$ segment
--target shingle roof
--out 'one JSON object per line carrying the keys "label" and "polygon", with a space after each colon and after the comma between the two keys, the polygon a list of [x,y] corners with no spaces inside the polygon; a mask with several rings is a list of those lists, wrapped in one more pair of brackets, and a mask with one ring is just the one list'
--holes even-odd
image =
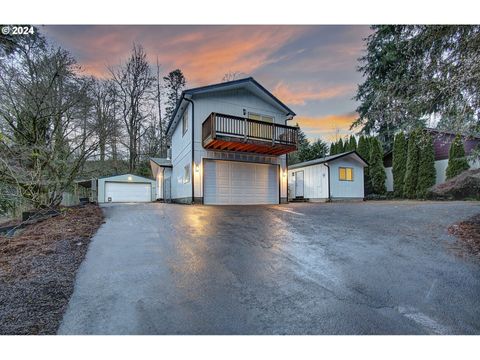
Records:
{"label": "shingle roof", "polygon": [[368,162],[364,159],[355,151],[348,151],[350,152],[346,152],[329,156],[300,163],[295,164],[288,167],[289,169],[293,169],[324,163],[335,160],[339,158],[340,158],[354,154],[354,155],[358,156],[360,160],[364,162],[366,166],[368,166]]}
{"label": "shingle roof", "polygon": [[259,83],[252,77],[249,77],[241,79],[219,83],[209,85],[185,90],[181,94],[180,99],[169,121],[166,132],[169,132],[178,111],[182,103],[182,101],[185,97],[185,95],[193,95],[212,90],[216,90],[224,87],[228,87],[234,85],[238,85],[251,83],[253,84],[269,97],[278,105],[284,109],[290,114],[294,116],[296,115],[288,106],[283,103],[269,91]]}
{"label": "shingle roof", "polygon": [[151,162],[152,161],[159,166],[167,167],[171,167],[172,165],[171,159],[163,158],[150,158]]}

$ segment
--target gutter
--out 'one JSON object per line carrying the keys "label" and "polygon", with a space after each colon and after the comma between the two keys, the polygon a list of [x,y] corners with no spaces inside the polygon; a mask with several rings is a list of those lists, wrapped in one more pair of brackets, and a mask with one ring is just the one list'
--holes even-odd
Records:
{"label": "gutter", "polygon": [[194,103],[190,98],[184,97],[184,99],[192,105],[192,119],[191,134],[192,132],[191,139],[191,157],[192,155],[191,162],[191,174],[190,179],[191,177],[192,195],[192,204],[196,203],[195,202],[194,197],[194,179],[195,173],[194,152],[194,128],[195,124],[194,113],[195,115],[194,107]]}
{"label": "gutter", "polygon": [[328,163],[324,163],[324,164],[327,168],[328,174],[328,202],[331,202],[331,197],[330,182],[331,182],[330,175],[330,168]]}

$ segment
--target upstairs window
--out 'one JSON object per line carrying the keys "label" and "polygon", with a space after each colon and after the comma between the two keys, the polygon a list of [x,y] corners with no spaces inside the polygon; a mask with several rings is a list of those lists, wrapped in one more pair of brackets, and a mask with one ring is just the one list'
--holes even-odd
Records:
{"label": "upstairs window", "polygon": [[183,114],[182,119],[182,137],[188,130],[188,109],[186,109]]}
{"label": "upstairs window", "polygon": [[274,117],[266,115],[258,114],[249,112],[248,114],[248,118],[254,120],[266,122],[271,123],[273,123]]}
{"label": "upstairs window", "polygon": [[353,168],[349,167],[339,167],[339,180],[342,181],[353,181]]}

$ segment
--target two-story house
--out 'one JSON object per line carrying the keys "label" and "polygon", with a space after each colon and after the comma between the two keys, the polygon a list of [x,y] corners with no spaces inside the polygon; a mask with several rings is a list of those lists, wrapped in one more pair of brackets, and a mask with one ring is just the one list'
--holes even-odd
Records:
{"label": "two-story house", "polygon": [[243,79],[190,89],[183,91],[168,126],[167,135],[171,140],[171,160],[159,159],[152,159],[151,164],[152,170],[157,180],[157,198],[172,199],[173,202],[214,204],[279,204],[287,201],[287,167],[286,154],[297,149],[298,127],[286,125],[296,114],[255,80],[250,77]]}

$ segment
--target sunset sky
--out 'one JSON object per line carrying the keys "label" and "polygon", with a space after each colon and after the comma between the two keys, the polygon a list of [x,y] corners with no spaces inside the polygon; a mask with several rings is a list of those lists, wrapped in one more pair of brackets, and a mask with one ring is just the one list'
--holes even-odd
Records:
{"label": "sunset sky", "polygon": [[134,42],[143,45],[153,65],[158,57],[164,73],[180,67],[187,79],[187,88],[220,82],[226,72],[239,72],[247,76],[252,76],[270,90],[297,113],[296,120],[311,140],[318,138],[328,141],[349,133],[348,129],[355,117],[356,104],[352,99],[362,76],[356,70],[357,60],[362,54],[364,47],[363,39],[371,32],[367,26],[186,26],[40,26],[40,31],[55,43],[69,50],[87,73],[102,77],[107,75],[106,66],[118,64],[127,57]]}

